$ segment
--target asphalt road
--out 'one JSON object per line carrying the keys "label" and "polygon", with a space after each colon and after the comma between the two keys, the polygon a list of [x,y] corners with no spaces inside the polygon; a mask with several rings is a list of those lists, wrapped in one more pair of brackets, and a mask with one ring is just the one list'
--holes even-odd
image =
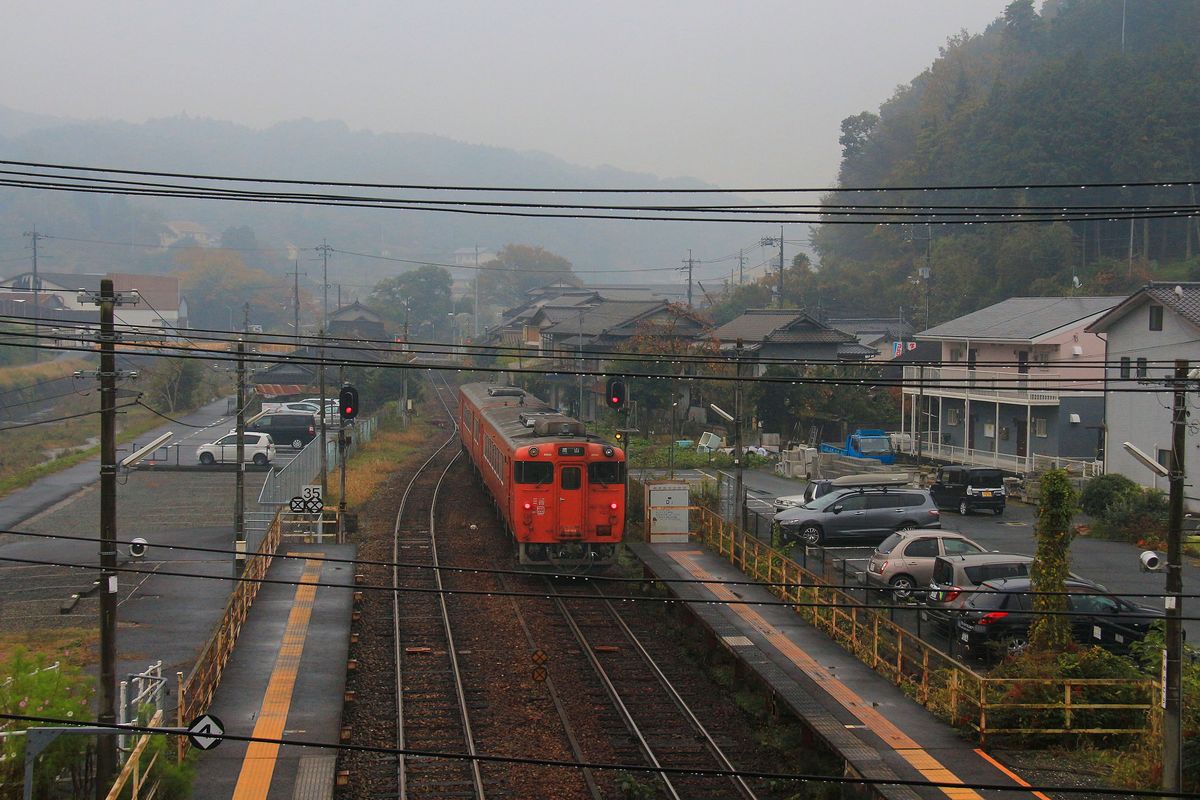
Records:
{"label": "asphalt road", "polygon": [[[1132,602],[1158,607],[1163,603],[1159,596],[1165,591],[1165,574],[1141,572],[1139,560],[1141,549],[1131,544],[1077,536],[1070,547],[1071,572],[1101,584],[1113,593],[1139,595],[1127,598]],[[941,518],[943,529],[959,532],[992,550],[1031,555],[1037,550],[1034,536],[1035,506],[1010,501],[1003,516],[995,516],[990,513],[961,516],[952,511],[942,511]],[[768,520],[775,513],[771,503],[776,496],[800,494],[807,481],[784,478],[767,471],[747,470],[744,474],[749,510],[763,516],[760,528],[764,536]],[[857,579],[872,549],[868,547],[829,547],[831,553],[846,560],[848,575]],[[1185,557],[1183,580],[1185,593],[1200,595],[1200,561]],[[1184,615],[1198,618],[1184,622],[1188,641],[1200,642],[1200,600],[1185,601]],[[717,479],[717,470],[675,470],[675,477],[684,480]],[[732,474],[722,470],[721,480],[727,486],[732,485]],[[1074,522],[1087,522],[1081,513]]]}

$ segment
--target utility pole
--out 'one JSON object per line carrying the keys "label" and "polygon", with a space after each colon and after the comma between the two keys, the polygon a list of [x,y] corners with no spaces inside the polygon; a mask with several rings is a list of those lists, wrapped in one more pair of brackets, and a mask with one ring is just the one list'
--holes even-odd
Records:
{"label": "utility pole", "polygon": [[300,346],[301,333],[299,319],[299,288],[298,279],[301,273],[299,271],[299,259],[297,258],[295,262],[293,272],[289,273],[294,277],[293,298],[293,307],[294,327],[296,342],[296,349],[299,350]]}
{"label": "utility pole", "polygon": [[735,359],[735,378],[734,387],[735,391],[734,408],[734,448],[735,480],[735,510],[740,516],[743,529],[747,527],[748,519],[747,508],[744,495],[743,473],[742,424],[741,371],[744,342],[740,337],[736,340]]}
{"label": "utility pole", "polygon": [[475,244],[475,274],[474,297],[474,310],[473,314],[474,318],[473,329],[474,338],[478,340],[479,332],[479,279],[480,275],[479,268],[479,246]]}
{"label": "utility pole", "polygon": [[[101,448],[100,481],[100,531],[99,556],[101,569],[100,582],[100,695],[98,719],[101,726],[115,725],[117,719],[115,705],[116,615],[117,609],[116,478],[117,471],[116,444],[116,383],[119,376],[115,364],[115,344],[114,307],[118,305],[137,302],[137,296],[125,297],[114,293],[112,279],[103,278],[98,295],[93,295],[92,300],[100,309],[100,328],[98,338],[100,353],[100,430]],[[98,800],[104,798],[116,774],[117,760],[116,737],[100,735],[98,744],[96,794]]]}
{"label": "utility pole", "polygon": [[38,348],[41,344],[39,335],[40,329],[40,281],[38,275],[38,241],[49,237],[43,234],[39,234],[34,226],[32,232],[25,232],[24,236],[29,237],[31,241],[32,255],[32,269],[31,284],[33,304],[32,312],[33,326],[33,339],[35,347],[33,353],[35,362],[39,360],[40,352]]}
{"label": "utility pole", "polygon": [[[325,374],[325,330],[323,326],[319,334],[319,391],[321,402],[319,433],[319,447],[322,500],[328,496],[326,432],[327,402]],[[319,529],[323,533],[323,526]]]}
{"label": "utility pole", "polygon": [[[412,362],[407,360],[405,365],[402,369],[402,381],[403,385],[402,400],[402,418],[406,427],[407,427],[409,419],[409,396],[408,377],[410,367],[407,365]],[[405,353],[409,353],[409,317],[411,298],[404,299],[405,313],[403,332],[404,340],[403,348]],[[410,358],[407,354],[405,358]]]}
{"label": "utility pole", "polygon": [[1187,414],[1187,388],[1189,365],[1187,360],[1177,359],[1175,363],[1173,389],[1172,444],[1170,463],[1166,577],[1163,717],[1162,788],[1168,792],[1182,792],[1182,659],[1183,649],[1182,598],[1182,532]]}
{"label": "utility pole", "polygon": [[740,286],[744,284],[744,268],[745,264],[744,249],[740,248],[738,258],[738,285]]}
{"label": "utility pole", "polygon": [[783,308],[784,302],[784,228],[781,223],[781,233],[779,239],[780,252],[779,255],[779,308]]}
{"label": "utility pole", "polygon": [[[339,499],[337,529],[337,541],[342,543],[344,534],[344,520],[347,507],[346,498],[346,460],[348,453],[346,438],[346,421],[340,412],[340,399],[339,402],[338,458],[340,469]],[[345,367],[343,363],[339,368],[339,397],[341,387],[345,387]]]}
{"label": "utility pole", "polygon": [[237,345],[236,438],[236,458],[237,462],[234,519],[235,529],[233,576],[236,580],[241,574],[246,555],[245,511],[245,403],[245,339],[239,338]]}
{"label": "utility pole", "polygon": [[689,308],[693,308],[693,293],[692,289],[694,260],[692,256],[692,251],[689,247],[689,255],[687,259],[682,262],[686,265],[686,269],[688,278],[687,283],[687,304]]}
{"label": "utility pole", "polygon": [[322,245],[315,248],[322,256],[323,267],[322,276],[323,297],[322,308],[322,330],[328,329],[327,311],[328,313],[328,290],[329,286],[327,273],[329,256],[332,249],[324,239]]}

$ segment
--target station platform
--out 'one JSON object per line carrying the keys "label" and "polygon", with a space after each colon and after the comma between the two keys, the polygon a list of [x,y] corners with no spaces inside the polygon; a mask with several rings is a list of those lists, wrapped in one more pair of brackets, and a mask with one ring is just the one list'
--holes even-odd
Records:
{"label": "station platform", "polygon": [[[333,744],[339,741],[345,687],[355,572],[352,563],[332,563],[313,558],[279,558],[288,554],[353,560],[357,549],[354,545],[282,543],[266,577],[274,581],[313,581],[337,586],[302,586],[266,582],[257,594],[209,711],[223,723],[226,734],[272,738],[287,738]],[[336,754],[333,750],[227,741],[200,755],[193,797],[200,800],[329,800],[334,792]]]}
{"label": "station platform", "polygon": [[978,800],[990,797],[1048,799],[1034,791],[975,791],[970,785],[1025,787],[1027,783],[913,701],[884,676],[879,675],[799,617],[763,587],[750,585],[725,586],[729,582],[753,580],[715,553],[694,542],[685,543],[627,544],[655,578],[712,581],[668,584],[671,592],[680,599],[704,601],[734,601],[738,603],[694,603],[689,609],[747,669],[753,671],[805,725],[847,764],[848,772],[873,781],[906,780],[947,784],[943,787],[880,785],[873,788],[874,796],[898,800]]}

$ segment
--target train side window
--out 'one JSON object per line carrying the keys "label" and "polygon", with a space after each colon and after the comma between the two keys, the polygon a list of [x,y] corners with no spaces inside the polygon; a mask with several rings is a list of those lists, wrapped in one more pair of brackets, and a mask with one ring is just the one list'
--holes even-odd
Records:
{"label": "train side window", "polygon": [[588,465],[589,484],[624,484],[624,462],[608,461],[606,462],[593,462]]}
{"label": "train side window", "polygon": [[563,467],[561,473],[561,488],[564,490],[577,490],[581,488],[582,471],[580,467],[570,466],[572,467]]}
{"label": "train side window", "polygon": [[553,482],[553,463],[545,461],[515,461],[514,466],[514,482],[518,484],[548,484]]}

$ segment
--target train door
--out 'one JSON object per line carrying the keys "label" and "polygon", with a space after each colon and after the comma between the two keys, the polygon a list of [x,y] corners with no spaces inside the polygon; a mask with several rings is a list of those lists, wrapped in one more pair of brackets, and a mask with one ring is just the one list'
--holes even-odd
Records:
{"label": "train door", "polygon": [[558,494],[558,527],[560,534],[565,538],[574,538],[581,535],[585,511],[584,507],[586,494],[583,490],[584,465],[580,463],[562,463],[559,469]]}

